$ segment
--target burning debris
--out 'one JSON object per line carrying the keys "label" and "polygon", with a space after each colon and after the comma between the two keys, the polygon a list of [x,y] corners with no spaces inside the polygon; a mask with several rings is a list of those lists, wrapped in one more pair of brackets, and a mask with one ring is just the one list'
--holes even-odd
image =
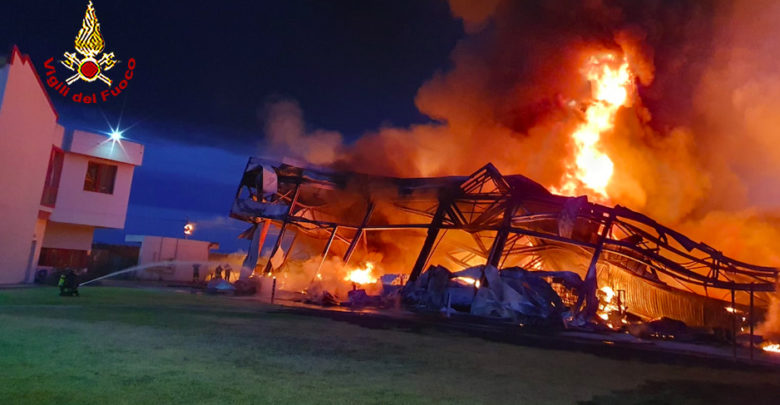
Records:
{"label": "burning debris", "polygon": [[[318,272],[308,285],[298,285],[306,302],[324,305],[341,305],[357,307],[364,306],[380,306],[384,303],[383,299],[387,296],[392,289],[384,286],[391,286],[394,282],[386,277],[381,278],[376,274],[373,262],[365,262],[360,266],[348,269],[341,261],[331,261],[331,268]],[[342,270],[338,272],[337,268]]]}
{"label": "burning debris", "polygon": [[[454,273],[441,266],[432,266],[415,281],[407,286],[404,292],[404,299],[410,304],[437,310],[448,311],[453,310],[467,312],[472,315],[511,319],[523,318],[526,324],[529,319],[550,321],[559,323],[570,318],[569,309],[565,307],[560,297],[543,278],[543,272],[530,272],[520,268],[511,268],[499,270],[492,266],[473,267]],[[484,282],[478,279],[484,275]]]}
{"label": "burning debris", "polygon": [[373,263],[369,262],[365,264],[364,268],[360,268],[352,270],[348,274],[344,279],[357,285],[367,284],[371,284],[376,283],[378,279],[373,274],[374,267]]}
{"label": "burning debris", "polygon": [[[498,0],[485,2],[450,1],[451,13],[464,22],[465,34],[451,53],[451,65],[420,86],[414,104],[431,122],[403,127],[384,126],[349,143],[337,132],[321,129],[309,130],[296,103],[287,101],[272,104],[265,111],[267,153],[294,157],[340,170],[376,174],[382,181],[341,174],[340,191],[361,189],[360,182],[378,181],[376,189],[393,190],[385,176],[412,178],[471,173],[481,162],[492,162],[501,172],[526,174],[557,194],[569,196],[588,195],[589,201],[581,207],[575,201],[523,206],[524,216],[515,212],[506,241],[500,229],[501,208],[472,194],[471,201],[450,197],[434,192],[417,201],[412,194],[392,208],[394,190],[377,197],[367,226],[358,238],[358,256],[372,250],[384,254],[376,269],[417,277],[430,264],[440,264],[454,271],[488,263],[499,269],[516,265],[525,269],[573,271],[583,277],[584,319],[603,318],[604,285],[611,288],[629,311],[653,320],[668,316],[694,326],[729,327],[734,314],[721,311],[734,285],[735,307],[750,313],[750,296],[754,298],[758,319],[769,305],[768,287],[775,272],[751,269],[705,244],[695,242],[677,232],[702,239],[750,261],[778,265],[779,217],[766,207],[775,206],[774,195],[760,190],[778,171],[775,143],[776,113],[780,92],[776,79],[776,35],[778,28],[767,8],[744,2],[724,4],[684,1],[660,7],[654,2],[523,2]],[[366,199],[344,197],[344,193],[323,192],[327,215],[315,204],[301,216],[316,222],[289,226],[319,227],[320,241],[335,235],[332,252],[343,258],[367,209]],[[608,223],[611,209],[591,208],[591,203],[629,206],[631,214]],[[768,316],[763,334],[780,340],[780,317]],[[440,223],[436,215],[440,198],[445,205]],[[470,203],[476,217],[461,218]],[[429,253],[417,263],[418,245]],[[674,228],[660,227],[638,211]],[[434,229],[429,245],[424,243],[430,226]],[[284,189],[288,204],[293,198],[289,187]],[[380,230],[381,226],[398,224],[404,227]],[[493,252],[495,240],[505,251]],[[507,263],[491,262],[496,255]],[[752,295],[747,285],[757,284]]]}
{"label": "burning debris", "polygon": [[[465,40],[453,56],[453,70],[424,84],[415,100],[422,111],[440,123],[408,128],[386,128],[346,146],[338,134],[320,131],[311,134],[283,131],[290,114],[290,105],[274,107],[266,128],[272,145],[312,162],[397,176],[433,176],[473,170],[474,159],[495,161],[502,168],[521,171],[541,180],[546,188],[523,176],[503,176],[491,163],[469,176],[406,178],[375,176],[325,169],[308,169],[303,163],[250,160],[231,214],[253,224],[251,245],[262,244],[271,221],[278,225],[283,236],[291,227],[317,265],[309,279],[335,272],[328,255],[337,255],[346,268],[354,258],[365,264],[365,255],[380,254],[382,259],[351,274],[340,274],[327,291],[343,299],[350,287],[384,285],[376,281],[385,272],[408,275],[407,290],[432,269],[442,283],[436,294],[450,282],[462,287],[451,297],[466,301],[465,290],[475,290],[472,302],[486,314],[518,313],[515,301],[504,302],[502,297],[527,294],[523,289],[497,290],[488,282],[508,283],[509,269],[577,274],[557,295],[559,299],[575,297],[570,305],[572,325],[599,322],[612,329],[623,329],[635,316],[645,320],[675,319],[693,327],[729,328],[738,314],[721,311],[730,294],[733,307],[754,313],[754,298],[759,314],[766,309],[777,278],[777,269],[739,262],[703,243],[698,243],[642,214],[611,202],[620,201],[679,225],[702,205],[703,196],[716,187],[709,179],[734,177],[696,157],[693,134],[685,127],[659,133],[651,123],[651,108],[644,104],[637,86],[671,88],[678,78],[669,76],[667,62],[688,52],[675,38],[663,47],[648,36],[657,21],[667,21],[653,9],[640,13],[620,13],[608,7],[589,5],[552,6],[529,22],[528,5],[497,1],[488,14],[495,22],[491,30],[471,27],[475,43]],[[279,236],[263,272],[284,268],[293,245],[282,249]],[[539,18],[557,29],[538,36]],[[445,279],[444,272],[473,269],[483,270]],[[452,11],[470,23],[469,12],[456,7]],[[256,254],[247,263],[245,273],[253,272]],[[523,74],[523,78],[507,73],[506,65]],[[538,283],[536,292],[545,296],[549,290]],[[300,119],[300,111],[292,105],[292,115]],[[318,290],[296,284],[296,290]],[[654,52],[663,59],[655,66]],[[544,58],[525,58],[535,52]],[[574,15],[569,7],[581,7]]]}
{"label": "burning debris", "polygon": [[[750,296],[765,304],[777,280],[778,269],[747,264],[725,256],[708,245],[695,242],[641,214],[620,206],[610,207],[589,202],[586,197],[566,197],[553,194],[524,176],[503,176],[491,164],[466,177],[418,178],[394,178],[303,167],[297,164],[252,158],[248,163],[230,215],[253,224],[244,234],[252,238],[251,250],[264,244],[262,229],[273,222],[280,230],[266,266],[256,270],[257,256],[249,255],[241,275],[273,272],[281,280],[279,289],[299,292],[308,301],[325,305],[394,306],[400,300],[415,307],[510,319],[534,319],[575,326],[596,325],[615,330],[626,330],[644,320],[648,325],[637,334],[664,337],[682,334],[682,328],[730,328],[736,315],[724,310],[723,296],[735,292],[733,307],[745,312]],[[766,304],[752,309],[760,312]]]}

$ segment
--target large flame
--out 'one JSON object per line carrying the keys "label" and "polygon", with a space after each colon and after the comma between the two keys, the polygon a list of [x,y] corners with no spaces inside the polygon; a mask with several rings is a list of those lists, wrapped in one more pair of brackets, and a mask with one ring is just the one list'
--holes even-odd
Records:
{"label": "large flame", "polygon": [[552,187],[552,191],[559,194],[574,196],[585,193],[600,200],[608,200],[607,187],[612,176],[614,168],[612,160],[600,147],[600,136],[613,128],[617,111],[628,102],[633,84],[633,80],[625,57],[618,58],[613,53],[603,53],[589,57],[582,71],[586,79],[592,84],[592,100],[584,112],[584,121],[572,134],[575,152],[575,160],[567,164],[561,187]]}
{"label": "large flame", "polygon": [[350,281],[356,284],[372,284],[377,282],[377,277],[373,274],[374,264],[370,262],[367,262],[364,268],[360,268],[349,271],[346,277],[345,276],[345,281]]}

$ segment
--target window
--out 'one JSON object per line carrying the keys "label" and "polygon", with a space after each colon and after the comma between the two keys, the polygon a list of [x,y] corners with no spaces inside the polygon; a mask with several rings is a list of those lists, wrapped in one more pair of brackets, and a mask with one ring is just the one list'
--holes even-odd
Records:
{"label": "window", "polygon": [[52,148],[41,200],[42,205],[50,207],[54,207],[55,205],[60,179],[63,162],[64,154],[62,150],[56,148]]}
{"label": "window", "polygon": [[104,164],[93,162],[89,162],[84,184],[84,190],[109,194],[113,193],[114,184],[117,170],[117,166]]}
{"label": "window", "polygon": [[82,268],[87,267],[89,255],[87,251],[83,250],[48,248],[43,247],[41,250],[38,265],[45,266],[51,266],[55,268]]}

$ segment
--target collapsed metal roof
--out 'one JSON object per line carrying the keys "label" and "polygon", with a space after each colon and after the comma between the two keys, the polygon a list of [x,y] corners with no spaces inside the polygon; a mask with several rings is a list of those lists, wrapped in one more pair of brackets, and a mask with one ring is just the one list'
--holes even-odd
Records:
{"label": "collapsed metal roof", "polygon": [[[685,294],[721,298],[712,290],[774,292],[779,269],[750,264],[731,258],[703,242],[696,242],[642,214],[621,206],[610,207],[589,202],[586,197],[565,197],[552,194],[539,184],[521,175],[503,175],[490,163],[468,176],[425,178],[396,178],[337,171],[251,157],[242,178],[230,216],[255,224],[267,219],[279,225],[283,232],[292,226],[312,237],[326,240],[325,256],[335,238],[347,245],[343,261],[349,261],[356,245],[367,232],[419,229],[425,234],[417,259],[410,269],[410,281],[414,281],[429,261],[444,232],[451,230],[466,233],[472,241],[446,253],[452,261],[466,266],[475,260],[498,267],[509,264],[557,270],[577,268],[594,287],[602,282],[599,265],[618,270],[621,275],[643,280],[642,286],[650,285],[665,291],[678,290]],[[281,235],[271,255],[280,247]],[[613,270],[609,278],[617,278]]]}

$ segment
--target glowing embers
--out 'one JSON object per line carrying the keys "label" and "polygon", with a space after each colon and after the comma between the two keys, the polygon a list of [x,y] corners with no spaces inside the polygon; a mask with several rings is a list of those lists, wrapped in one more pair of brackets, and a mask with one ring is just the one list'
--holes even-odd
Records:
{"label": "glowing embers", "polygon": [[473,285],[476,289],[480,287],[480,280],[470,277],[455,277],[451,279],[457,282],[461,282],[469,285]]}
{"label": "glowing embers", "polygon": [[355,269],[348,272],[344,280],[360,285],[365,284],[371,284],[376,283],[378,279],[373,273],[374,268],[374,264],[370,262],[366,262],[365,266],[362,268]]}
{"label": "glowing embers", "polygon": [[584,120],[571,135],[574,147],[574,160],[566,163],[566,170],[559,187],[550,187],[554,193],[571,196],[587,194],[599,200],[608,200],[607,188],[614,170],[614,164],[608,155],[602,150],[601,135],[613,129],[616,115],[621,106],[627,105],[634,86],[632,74],[629,70],[628,63],[624,56],[619,57],[611,53],[602,53],[588,58],[581,72],[591,85],[592,99],[587,102],[584,112]]}

